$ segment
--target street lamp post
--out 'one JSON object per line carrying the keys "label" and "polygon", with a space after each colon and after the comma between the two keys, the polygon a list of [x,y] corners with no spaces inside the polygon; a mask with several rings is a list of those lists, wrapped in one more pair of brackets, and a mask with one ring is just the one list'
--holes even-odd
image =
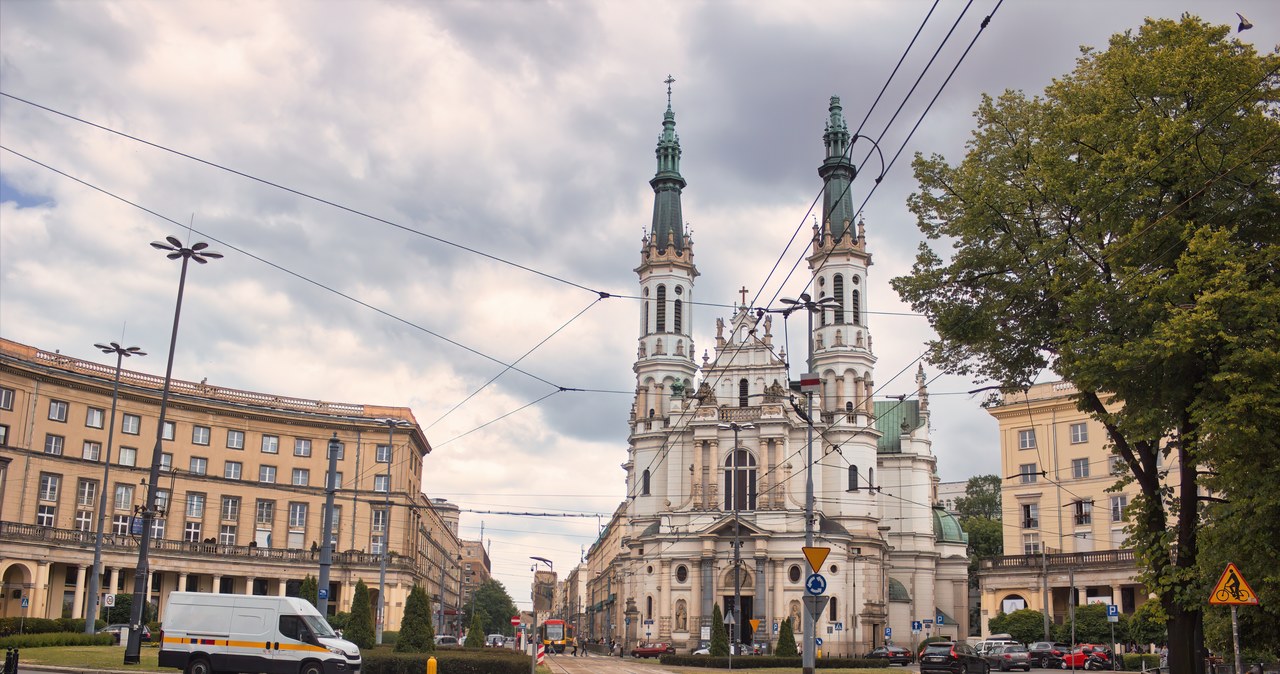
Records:
{"label": "street lamp post", "polygon": [[[532,640],[538,635],[538,600],[537,593],[539,588],[536,582],[536,574],[535,572],[534,594],[533,598],[532,622],[530,635],[531,655],[531,674],[535,674],[537,665],[537,642]],[[554,574],[553,561],[542,557],[532,556],[530,558],[535,561],[533,569],[536,571],[537,567],[537,563],[542,563],[547,565],[549,570]]]}
{"label": "street lamp post", "polygon": [[325,509],[322,515],[322,545],[320,550],[319,575],[317,590],[317,608],[324,616],[328,616],[328,594],[330,587],[329,579],[332,562],[333,542],[332,530],[333,526],[332,518],[337,489],[336,472],[338,457],[344,446],[339,440],[335,431],[328,443],[328,468],[325,489],[326,494]]}
{"label": "street lamp post", "polygon": [[[813,451],[813,393],[807,393],[807,428],[805,526],[805,547],[814,547],[813,522],[814,518]],[[798,300],[783,298],[779,298],[781,303],[790,305],[792,310],[804,308],[808,317],[807,328],[808,353],[807,362],[807,369],[811,373],[814,367],[814,350],[813,315],[836,303],[836,299],[828,296],[814,302],[808,294],[801,294]],[[816,666],[815,657],[815,620],[809,611],[804,611],[803,622],[804,635],[802,657],[802,674],[814,674]]]}
{"label": "street lamp post", "polygon": [[[730,488],[730,495],[733,505],[734,527],[734,588],[735,594],[734,613],[734,637],[732,643],[736,645],[740,642],[742,631],[741,593],[740,580],[741,569],[740,550],[741,545],[739,515],[740,511],[739,466],[739,431],[754,429],[754,425],[749,423],[743,424],[732,422],[725,424],[719,424],[718,428],[725,430],[732,430],[734,434],[734,441],[732,462],[733,468],[733,475],[729,482]],[[730,658],[733,653],[731,649]]]}
{"label": "street lamp post", "polygon": [[146,499],[142,512],[142,529],[139,546],[128,638],[123,660],[123,664],[136,664],[140,661],[141,633],[140,629],[144,612],[144,607],[150,588],[146,587],[149,571],[148,556],[152,533],[152,526],[156,512],[156,502],[161,464],[163,432],[171,383],[174,355],[188,267],[191,260],[203,265],[211,259],[223,258],[222,254],[207,250],[208,244],[201,241],[186,248],[176,237],[168,236],[165,242],[151,242],[151,246],[159,250],[169,251],[166,256],[169,260],[182,259],[181,269],[165,375],[162,391],[156,435],[148,478]]}
{"label": "street lamp post", "polygon": [[93,634],[96,629],[95,623],[98,611],[98,602],[100,591],[100,578],[102,570],[102,554],[110,468],[122,362],[125,357],[146,355],[138,346],[124,347],[114,341],[106,345],[98,343],[93,345],[104,353],[113,353],[117,354],[107,443],[103,460],[104,467],[100,493],[92,572],[89,589],[89,596],[84,630],[84,634]]}
{"label": "street lamp post", "polygon": [[400,419],[386,418],[378,421],[388,427],[387,466],[383,518],[382,548],[381,553],[379,583],[379,601],[377,609],[376,644],[380,646],[383,642],[383,636],[386,600],[385,595],[385,587],[389,549],[390,522],[391,504],[390,500],[391,490],[391,471],[393,459],[394,428],[410,426],[409,422]]}

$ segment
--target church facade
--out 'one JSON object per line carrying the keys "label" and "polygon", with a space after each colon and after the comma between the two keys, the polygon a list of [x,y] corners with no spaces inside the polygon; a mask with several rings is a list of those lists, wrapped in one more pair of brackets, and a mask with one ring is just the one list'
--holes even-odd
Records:
{"label": "church facade", "polygon": [[[688,649],[706,637],[716,605],[724,616],[738,615],[730,640],[776,645],[780,623],[789,617],[797,634],[802,631],[801,609],[809,568],[801,549],[805,543],[807,424],[804,398],[791,390],[787,352],[774,342],[775,314],[741,306],[715,320],[715,350],[697,357],[692,337],[697,271],[693,242],[684,226],[680,197],[686,184],[679,167],[681,152],[668,90],[668,105],[658,143],[652,226],[643,240],[638,275],[642,300],[636,361],[636,395],[631,417],[626,472],[628,498],[620,512],[621,541],[615,546],[593,545],[592,555],[606,555],[620,615],[611,632],[628,643],[663,640]],[[928,635],[911,633],[911,621],[944,617],[945,626],[931,634],[966,636],[967,605],[967,560],[964,535],[946,510],[934,509],[935,465],[929,434],[927,395],[923,371],[917,373],[918,400],[873,401],[875,360],[866,297],[872,260],[863,223],[855,225],[850,186],[856,170],[846,155],[851,139],[838,98],[832,97],[823,140],[826,149],[818,172],[825,190],[822,226],[815,226],[807,256],[813,300],[832,298],[827,309],[812,315],[812,367],[822,382],[813,404],[814,545],[831,549],[821,569],[830,600],[815,628],[827,654],[862,654],[887,641],[906,646]],[[802,309],[796,316],[804,332],[807,320]]]}

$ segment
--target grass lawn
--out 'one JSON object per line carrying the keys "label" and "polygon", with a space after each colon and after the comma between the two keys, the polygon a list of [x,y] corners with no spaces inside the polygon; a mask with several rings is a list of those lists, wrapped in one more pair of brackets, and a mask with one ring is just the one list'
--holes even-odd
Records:
{"label": "grass lawn", "polygon": [[[857,669],[850,668],[828,669],[823,668],[818,670],[822,674],[903,674],[903,669],[894,670],[883,668],[867,669],[863,668]],[[743,670],[733,670],[747,672],[751,674],[796,674],[797,668],[781,667],[777,668],[767,668]],[[710,672],[727,672],[732,670],[725,669],[692,668],[686,667],[669,667],[670,671],[680,674],[706,674]]]}
{"label": "grass lawn", "polygon": [[63,666],[73,668],[77,667],[146,672],[175,672],[178,670],[158,668],[158,648],[143,647],[140,652],[140,663],[136,665],[123,665],[124,646],[67,646],[65,647],[21,648],[20,657],[22,663]]}

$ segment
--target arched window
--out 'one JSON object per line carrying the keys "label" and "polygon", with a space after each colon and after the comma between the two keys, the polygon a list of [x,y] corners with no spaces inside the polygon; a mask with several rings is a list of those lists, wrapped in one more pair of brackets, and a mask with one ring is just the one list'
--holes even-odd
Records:
{"label": "arched window", "polygon": [[834,320],[835,324],[842,324],[845,322],[844,301],[844,279],[842,274],[836,274],[833,278],[833,294],[836,301],[834,311]]}
{"label": "arched window", "polygon": [[858,290],[853,290],[851,294],[851,305],[850,310],[852,317],[852,321],[854,324],[861,325],[860,306],[860,294]]}
{"label": "arched window", "polygon": [[666,332],[666,287],[660,284],[657,289],[656,324],[656,332]]}
{"label": "arched window", "polygon": [[651,303],[649,299],[649,289],[645,288],[643,292],[644,299],[642,300],[643,330],[642,334],[647,335],[651,333],[649,329],[650,323],[649,316],[651,309]]}
{"label": "arched window", "polygon": [[855,464],[848,467],[848,491],[857,491],[859,488],[859,483],[858,468]]}
{"label": "arched window", "polygon": [[741,510],[754,510],[756,501],[756,465],[754,457],[744,449],[736,449],[725,461],[724,479],[725,509],[730,510],[736,509]]}
{"label": "arched window", "polygon": [[674,300],[673,315],[674,332],[678,333],[682,333],[682,301],[678,299]]}
{"label": "arched window", "polygon": [[742,378],[739,382],[739,407],[747,407],[749,398],[749,384],[747,378]]}
{"label": "arched window", "polygon": [[[827,313],[824,307],[819,312],[819,327],[825,327],[827,324]],[[824,299],[826,296],[825,290],[819,293],[819,300]]]}
{"label": "arched window", "polygon": [[838,598],[835,596],[831,596],[829,603],[829,621],[833,622],[837,621],[839,617],[838,604],[837,605]]}
{"label": "arched window", "polygon": [[845,404],[845,410],[847,413],[851,413],[854,411],[854,407],[853,402],[847,401]]}
{"label": "arched window", "polygon": [[650,495],[650,471],[646,468],[642,474],[641,495]]}
{"label": "arched window", "polygon": [[646,604],[645,619],[651,619],[653,612],[653,600],[652,596],[646,596]]}
{"label": "arched window", "polygon": [[867,475],[867,483],[868,489],[875,489],[874,474],[874,468],[868,468]]}

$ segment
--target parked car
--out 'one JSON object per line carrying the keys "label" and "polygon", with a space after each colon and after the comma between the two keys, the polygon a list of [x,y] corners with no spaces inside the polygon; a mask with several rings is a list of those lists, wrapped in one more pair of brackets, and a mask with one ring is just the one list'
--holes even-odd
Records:
{"label": "parked car", "polygon": [[[98,633],[109,633],[115,636],[117,643],[120,642],[122,634],[128,629],[129,625],[125,624],[111,624],[98,631]],[[149,628],[144,624],[141,628],[141,641],[146,642],[150,642],[151,634]]]}
{"label": "parked car", "polygon": [[706,640],[700,640],[698,644],[691,652],[692,655],[709,655],[710,641]]}
{"label": "parked car", "polygon": [[992,667],[997,668],[1001,671],[1009,671],[1013,669],[1021,669],[1025,671],[1030,671],[1031,665],[1028,649],[1019,644],[992,647],[984,657]]}
{"label": "parked car", "polygon": [[875,649],[865,656],[868,659],[886,659],[890,665],[894,664],[907,665],[911,664],[915,659],[912,652],[908,649],[897,646],[883,646]]}
{"label": "parked car", "polygon": [[1070,652],[1071,648],[1068,644],[1054,642],[1043,641],[1032,643],[1028,648],[1029,658],[1030,662],[1033,667],[1045,667],[1047,661],[1053,660],[1056,667],[1056,660],[1060,659],[1065,655]]}
{"label": "parked car", "polygon": [[648,644],[641,644],[632,649],[631,654],[632,658],[647,658],[652,657],[656,658],[666,653],[675,653],[675,649],[673,645],[666,643],[650,643]]}
{"label": "parked car", "polygon": [[[1089,668],[1100,669],[1108,669],[1112,668],[1113,657],[1108,647],[1091,644],[1080,644],[1069,653],[1064,655],[1060,665],[1060,669],[1085,669]],[[1103,663],[1093,666],[1089,666],[1090,656],[1097,655]]]}
{"label": "parked car", "polygon": [[935,642],[927,645],[922,653],[920,660],[920,672],[936,671],[949,672],[953,674],[987,674],[990,670],[990,665],[985,659],[977,654],[972,647],[965,643],[951,642]]}
{"label": "parked car", "polygon": [[435,636],[435,645],[452,646],[460,645],[459,639],[455,636],[447,635]]}

